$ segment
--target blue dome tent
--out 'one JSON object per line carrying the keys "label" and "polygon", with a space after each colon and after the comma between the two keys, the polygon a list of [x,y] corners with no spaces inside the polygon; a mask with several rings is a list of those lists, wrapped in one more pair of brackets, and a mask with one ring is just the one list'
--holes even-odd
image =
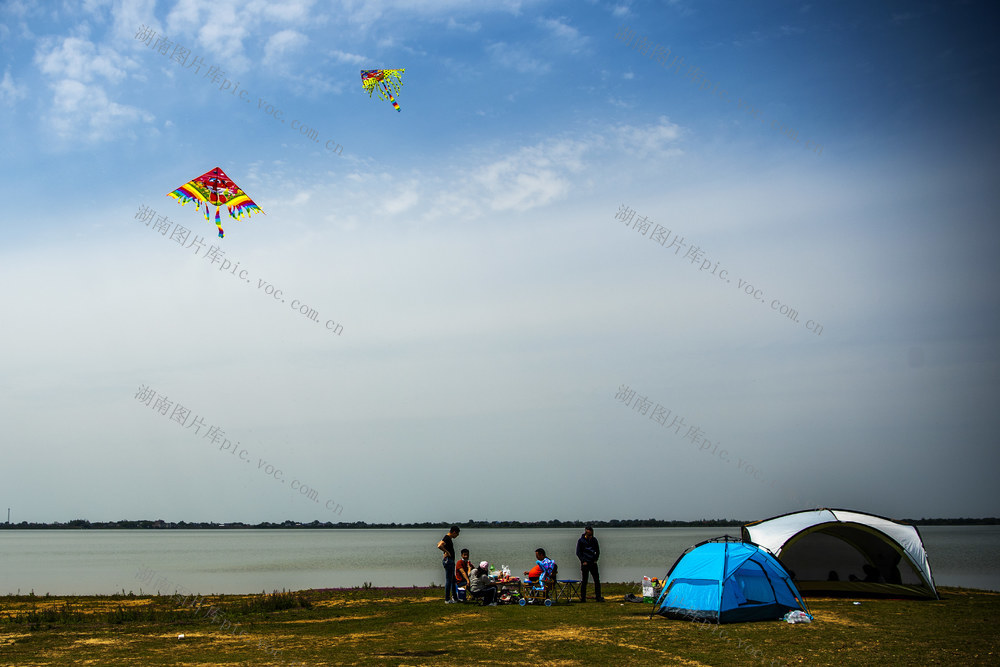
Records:
{"label": "blue dome tent", "polygon": [[808,612],[790,576],[781,564],[763,548],[756,544],[727,537],[720,537],[700,543],[686,550],[674,564],[667,575],[663,590],[657,599],[654,612],[665,616],[722,623],[780,619],[787,611],[798,610]]}

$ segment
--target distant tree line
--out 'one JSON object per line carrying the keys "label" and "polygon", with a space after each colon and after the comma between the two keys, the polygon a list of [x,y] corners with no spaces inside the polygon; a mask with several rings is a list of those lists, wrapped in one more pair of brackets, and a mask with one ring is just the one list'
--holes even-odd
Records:
{"label": "distant tree line", "polygon": [[911,519],[904,519],[898,520],[899,522],[914,525],[995,525],[1000,524],[1000,518],[995,517],[991,518],[933,518]]}
{"label": "distant tree line", "polygon": [[[307,523],[288,520],[279,523],[265,522],[254,524],[239,522],[169,522],[161,520],[123,520],[108,522],[93,522],[83,519],[76,519],[68,522],[38,523],[29,522],[13,523],[0,523],[0,529],[211,529],[371,529],[408,528],[447,529],[453,522],[380,523],[356,522],[321,522],[317,520]],[[477,528],[581,528],[587,524],[599,528],[678,527],[725,527],[742,526],[747,521],[732,519],[702,519],[691,521],[650,519],[623,519],[583,521],[579,520],[567,521],[556,520],[540,521],[501,521],[469,520],[457,523],[462,529]],[[1000,518],[943,518],[901,519],[901,523],[916,525],[1000,525]]]}

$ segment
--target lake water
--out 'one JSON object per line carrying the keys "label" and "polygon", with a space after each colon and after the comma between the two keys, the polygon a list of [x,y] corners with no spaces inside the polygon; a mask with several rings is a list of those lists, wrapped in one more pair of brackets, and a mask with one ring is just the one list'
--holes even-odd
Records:
{"label": "lake water", "polygon": [[[264,591],[359,586],[368,581],[375,586],[424,586],[444,583],[437,543],[445,531],[440,529],[292,530],[0,530],[0,594],[43,594],[80,595],[184,590],[203,593],[254,593]],[[602,549],[600,564],[602,580],[616,582],[640,581],[643,575],[661,577],[688,546],[725,533],[739,535],[739,527],[727,528],[608,528],[596,530]],[[930,526],[920,528],[937,585],[1000,590],[1000,526]],[[456,541],[456,548],[470,548],[473,561],[488,560],[498,566],[507,563],[516,575],[533,565],[535,548],[542,545],[560,566],[560,576],[578,579],[579,571],[574,546],[582,530],[570,529],[466,529]]]}

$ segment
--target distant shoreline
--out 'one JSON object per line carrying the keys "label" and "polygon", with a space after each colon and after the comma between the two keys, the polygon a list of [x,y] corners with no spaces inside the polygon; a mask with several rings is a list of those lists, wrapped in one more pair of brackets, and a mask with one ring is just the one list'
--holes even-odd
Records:
{"label": "distant shoreline", "polygon": [[[314,521],[309,523],[294,522],[289,520],[279,523],[265,522],[254,524],[239,522],[216,523],[212,522],[168,522],[160,520],[123,520],[111,522],[94,522],[78,519],[67,522],[39,523],[26,522],[16,523],[0,523],[0,530],[167,530],[288,529],[447,529],[452,523],[448,522],[390,523],[344,522],[335,523]],[[477,521],[455,522],[463,529],[502,528],[582,528],[587,524],[596,528],[689,527],[740,527],[749,521],[725,519],[686,521],[649,519],[642,520],[625,520],[596,521]],[[981,518],[949,518],[893,519],[901,523],[918,526],[961,526],[1000,525],[1000,517]]]}

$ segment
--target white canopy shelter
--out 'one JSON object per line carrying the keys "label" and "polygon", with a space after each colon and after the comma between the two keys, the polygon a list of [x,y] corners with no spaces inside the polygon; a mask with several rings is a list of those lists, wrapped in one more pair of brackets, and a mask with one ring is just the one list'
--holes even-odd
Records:
{"label": "white canopy shelter", "polygon": [[742,528],[743,538],[766,548],[773,553],[792,576],[800,591],[806,594],[814,592],[853,592],[938,598],[926,552],[916,527],[902,524],[883,517],[841,509],[818,509],[797,512],[747,524]]}

